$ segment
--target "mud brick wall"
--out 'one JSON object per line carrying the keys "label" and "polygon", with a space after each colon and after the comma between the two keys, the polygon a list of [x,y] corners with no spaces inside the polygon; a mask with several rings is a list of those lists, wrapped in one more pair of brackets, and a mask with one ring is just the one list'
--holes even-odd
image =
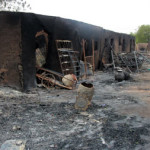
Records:
{"label": "mud brick wall", "polygon": [[148,47],[148,43],[139,43],[137,44],[136,45],[136,50],[140,51],[141,50],[142,51],[147,50]]}
{"label": "mud brick wall", "polygon": [[[82,39],[86,40],[88,44],[87,45],[86,52],[87,56],[92,55],[92,40],[96,41],[97,43],[95,54],[95,69],[103,68],[102,59],[104,64],[107,63],[111,63],[111,55],[110,46],[105,47],[106,43],[106,39],[110,44],[112,40],[113,42],[114,49],[117,53],[120,52],[129,52],[131,49],[131,45],[134,49],[134,37],[125,34],[117,33],[112,31],[106,30],[100,27],[73,20],[56,17],[40,15],[29,13],[11,12],[0,12],[0,53],[1,51],[0,60],[0,85],[8,85],[14,87],[23,87],[24,90],[27,90],[36,87],[36,63],[35,52],[37,45],[35,36],[37,32],[44,31],[48,36],[48,52],[46,60],[46,63],[44,67],[61,73],[60,63],[58,57],[55,40],[71,40],[73,43],[74,50],[78,51],[81,59],[83,59]],[[121,42],[119,43],[119,37]],[[132,41],[132,44],[129,42]]]}
{"label": "mud brick wall", "polygon": [[149,42],[147,47],[147,51],[150,51],[150,42]]}
{"label": "mud brick wall", "polygon": [[[112,63],[111,53],[111,49],[110,45],[113,45],[113,49],[117,55],[117,53],[125,53],[130,52],[134,50],[135,50],[135,38],[131,36],[126,34],[118,33],[106,30],[105,29],[103,42],[102,46],[103,45],[102,51],[104,52],[101,52],[102,58],[102,60],[103,64],[107,64]],[[109,43],[111,44],[108,44]]]}
{"label": "mud brick wall", "polygon": [[110,45],[112,42],[111,41],[113,40],[113,46],[115,50],[115,39],[114,41],[115,36],[114,32],[106,30],[104,30],[103,44],[102,45],[103,47],[102,48],[101,57],[102,55],[102,60],[101,60],[103,64],[107,64],[111,63],[111,49]]}
{"label": "mud brick wall", "polygon": [[114,39],[114,48],[116,53],[119,53],[120,51],[119,41],[119,37],[118,37]]}
{"label": "mud brick wall", "polygon": [[7,85],[19,89],[17,88],[21,89],[22,87],[22,78],[21,74],[22,70],[21,61],[20,55],[21,57],[21,53],[20,44],[19,46],[21,39],[21,28],[20,19],[19,15],[15,14],[11,15],[11,13],[6,13],[8,14],[0,14],[0,85]]}

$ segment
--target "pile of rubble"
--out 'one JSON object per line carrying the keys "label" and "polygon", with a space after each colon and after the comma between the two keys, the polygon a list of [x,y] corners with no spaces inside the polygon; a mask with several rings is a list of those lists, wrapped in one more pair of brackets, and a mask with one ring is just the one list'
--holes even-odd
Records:
{"label": "pile of rubble", "polygon": [[121,53],[115,54],[113,50],[112,49],[111,55],[112,53],[112,60],[114,69],[116,67],[126,68],[130,73],[135,72],[139,72],[141,68],[144,63],[149,63],[150,65],[150,60],[148,52],[146,55],[145,53],[145,55],[139,52],[135,51],[128,53]]}

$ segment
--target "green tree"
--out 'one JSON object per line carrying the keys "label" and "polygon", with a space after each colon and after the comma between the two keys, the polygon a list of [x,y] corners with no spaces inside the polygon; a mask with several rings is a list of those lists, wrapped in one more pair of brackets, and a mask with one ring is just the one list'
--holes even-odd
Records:
{"label": "green tree", "polygon": [[31,6],[24,0],[0,0],[0,11],[24,11],[32,9],[31,8]]}
{"label": "green tree", "polygon": [[146,43],[150,42],[150,25],[142,25],[138,28],[137,32],[133,33],[131,32],[130,34],[134,36],[135,36],[136,40],[136,43]]}
{"label": "green tree", "polygon": [[131,32],[130,31],[130,35],[135,37],[135,33]]}

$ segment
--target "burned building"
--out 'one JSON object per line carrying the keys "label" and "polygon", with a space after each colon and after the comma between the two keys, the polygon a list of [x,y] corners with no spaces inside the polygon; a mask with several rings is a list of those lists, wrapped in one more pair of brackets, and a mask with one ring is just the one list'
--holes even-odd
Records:
{"label": "burned building", "polygon": [[148,47],[148,43],[137,43],[136,46],[136,50],[139,51],[146,51]]}
{"label": "burned building", "polygon": [[106,30],[100,27],[72,20],[56,17],[39,15],[30,13],[8,12],[0,12],[0,75],[0,85],[5,85],[17,88],[18,89],[30,89],[36,87],[36,58],[39,56],[36,56],[37,49],[40,48],[40,52],[44,54],[43,62],[44,68],[47,68],[57,72],[62,73],[62,71],[60,63],[56,44],[56,40],[67,40],[72,41],[73,50],[79,52],[79,59],[83,61],[83,54],[82,39],[86,40],[85,49],[86,55],[90,56],[92,52],[92,39],[94,42],[94,61],[95,69],[100,69],[103,64],[112,62],[111,57],[110,49],[113,48],[116,53],[123,52],[129,52],[135,49],[135,40],[132,36],[125,34],[118,33]]}

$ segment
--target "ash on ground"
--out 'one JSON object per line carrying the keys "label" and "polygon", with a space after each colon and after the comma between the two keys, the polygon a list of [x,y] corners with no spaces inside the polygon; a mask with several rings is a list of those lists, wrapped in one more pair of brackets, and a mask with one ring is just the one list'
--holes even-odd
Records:
{"label": "ash on ground", "polygon": [[143,74],[135,76],[135,80],[130,81],[116,82],[112,73],[107,73],[97,72],[92,80],[95,88],[95,93],[93,97],[92,104],[86,111],[81,111],[75,110],[74,106],[76,98],[76,90],[71,91],[62,89],[52,89],[48,90],[41,88],[39,88],[34,91],[27,94],[12,89],[7,87],[0,87],[0,145],[4,143],[6,140],[21,139],[26,141],[26,150],[49,150],[53,149],[70,150],[76,149],[77,150],[106,150],[110,149],[115,150],[137,150],[148,149],[150,146],[150,111],[149,107],[150,89],[147,81],[150,81],[149,73],[144,75],[148,77],[141,80]]}

